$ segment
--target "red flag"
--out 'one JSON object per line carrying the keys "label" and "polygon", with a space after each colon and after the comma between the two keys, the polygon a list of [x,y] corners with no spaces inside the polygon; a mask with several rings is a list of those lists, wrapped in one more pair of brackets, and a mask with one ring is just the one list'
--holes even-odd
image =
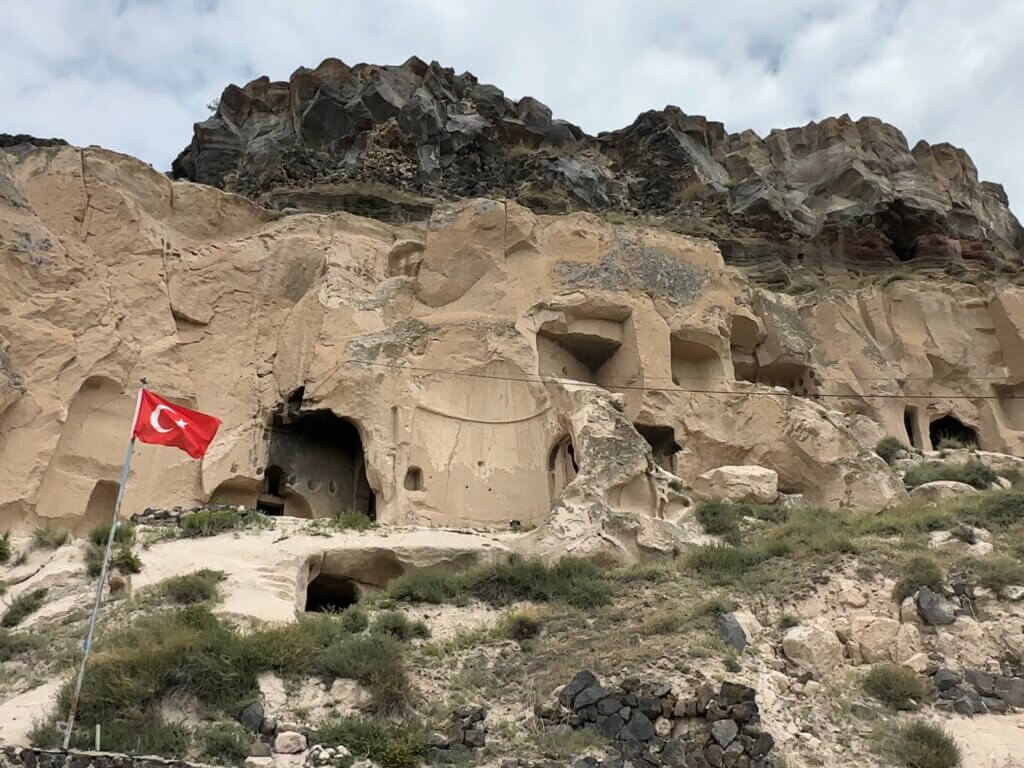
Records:
{"label": "red flag", "polygon": [[139,403],[132,436],[145,443],[177,447],[195,459],[202,458],[222,422],[213,416],[185,408],[169,401],[143,388],[139,397]]}

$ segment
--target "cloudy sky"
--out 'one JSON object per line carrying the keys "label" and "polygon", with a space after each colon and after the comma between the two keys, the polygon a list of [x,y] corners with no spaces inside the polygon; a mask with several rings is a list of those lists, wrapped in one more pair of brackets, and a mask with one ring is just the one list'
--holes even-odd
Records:
{"label": "cloudy sky", "polygon": [[62,137],[78,145],[97,144],[139,156],[162,171],[190,138],[192,122],[206,118],[205,106],[230,82],[241,84],[262,74],[284,80],[298,65],[315,66],[328,55],[353,63],[399,64],[412,54],[472,73],[503,88],[509,97],[535,96],[590,133],[622,127],[643,110],[675,104],[687,112],[723,121],[731,132],[751,128],[759,133],[843,113],[878,116],[900,127],[912,146],[918,139],[951,142],[968,150],[984,178],[1004,183],[1016,211],[1024,211],[1024,136],[1019,129],[1024,122],[1024,3],[1014,0],[779,0],[773,2],[685,0],[514,0],[86,0],[3,0],[0,57],[0,131]]}

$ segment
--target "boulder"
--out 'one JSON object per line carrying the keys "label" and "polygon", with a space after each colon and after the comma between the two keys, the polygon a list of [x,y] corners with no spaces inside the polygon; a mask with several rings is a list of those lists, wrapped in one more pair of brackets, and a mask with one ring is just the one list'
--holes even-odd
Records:
{"label": "boulder", "polygon": [[956,619],[956,607],[950,602],[924,585],[917,593],[916,602],[919,615],[925,623],[934,626],[951,625]]}
{"label": "boulder", "polygon": [[241,725],[251,732],[259,732],[264,719],[264,709],[262,703],[258,702],[253,702],[244,709],[239,716],[238,720]]}
{"label": "boulder", "polygon": [[772,503],[778,498],[778,473],[774,470],[754,465],[740,465],[736,466],[722,466],[705,472],[693,481],[693,492],[700,499],[723,499],[731,501],[750,501],[762,503]]}
{"label": "boulder", "polygon": [[831,671],[843,663],[843,648],[834,631],[811,625],[801,625],[787,630],[782,641],[783,652],[788,660],[800,667],[820,673]]}
{"label": "boulder", "polygon": [[306,737],[300,733],[293,731],[283,731],[278,733],[275,738],[273,748],[275,753],[282,754],[297,754],[303,752],[307,746]]}
{"label": "boulder", "polygon": [[746,647],[748,640],[747,636],[734,613],[724,613],[716,616],[716,629],[721,640],[727,645],[737,650],[742,652]]}
{"label": "boulder", "polygon": [[857,644],[863,663],[870,664],[894,660],[894,655],[897,638],[901,625],[897,620],[889,618],[863,614],[855,616],[851,619],[851,633],[852,641]]}
{"label": "boulder", "polygon": [[929,501],[939,501],[977,493],[977,489],[965,483],[957,481],[940,480],[922,484],[911,490],[910,495],[915,498],[923,499]]}

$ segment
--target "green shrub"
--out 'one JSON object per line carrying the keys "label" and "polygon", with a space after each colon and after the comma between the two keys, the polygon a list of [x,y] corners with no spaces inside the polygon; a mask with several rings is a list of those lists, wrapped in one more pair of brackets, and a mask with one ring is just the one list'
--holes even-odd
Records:
{"label": "green shrub", "polygon": [[4,662],[28,651],[32,650],[38,646],[34,635],[22,633],[12,632],[6,629],[0,628],[0,662]]}
{"label": "green shrub", "polygon": [[923,585],[934,591],[939,591],[946,574],[934,559],[924,556],[914,556],[903,564],[901,577],[894,586],[893,597],[896,601],[901,602],[906,598],[915,594]]}
{"label": "green shrub", "polygon": [[959,746],[951,735],[939,726],[920,721],[914,721],[886,729],[880,729],[878,739],[878,750],[888,757],[894,765],[909,768],[953,768],[959,765],[961,758]]}
{"label": "green shrub", "polygon": [[532,612],[523,610],[512,613],[506,617],[502,623],[502,634],[507,638],[518,641],[530,640],[540,635],[543,625],[542,620]]}
{"label": "green shrub", "polygon": [[0,626],[9,628],[17,625],[28,616],[38,610],[42,606],[48,591],[45,587],[21,594],[9,604],[0,622]]}
{"label": "green shrub", "polygon": [[122,573],[133,574],[141,573],[142,567],[142,561],[132,550],[130,545],[122,545],[115,554],[111,557],[111,565]]}
{"label": "green shrub", "polygon": [[1012,557],[991,555],[985,558],[966,558],[957,565],[971,572],[978,584],[997,592],[1011,585],[1024,585],[1024,564]]}
{"label": "green shrub", "polygon": [[997,478],[997,474],[988,466],[977,460],[972,460],[962,464],[950,464],[936,461],[924,462],[911,467],[906,473],[904,481],[908,487],[915,487],[930,482],[943,480],[963,482],[981,490],[988,490]]}
{"label": "green shrub", "polygon": [[85,563],[87,576],[94,578],[98,577],[101,572],[104,549],[100,547],[90,544],[86,544],[83,548],[83,558]]}
{"label": "green shrub", "polygon": [[[121,521],[114,535],[114,542],[118,544],[127,545],[133,544],[135,540],[135,524],[129,521]],[[88,540],[94,545],[100,547],[105,547],[109,538],[111,523],[106,523],[92,529],[89,534]]]}
{"label": "green shrub", "polygon": [[348,510],[335,517],[334,522],[335,527],[340,529],[355,530],[367,530],[374,527],[375,523],[365,514],[361,512],[353,510]]}
{"label": "green shrub", "polygon": [[65,544],[69,537],[69,532],[51,527],[48,525],[35,528],[32,535],[32,544],[34,548],[55,550]]}
{"label": "green shrub", "polygon": [[611,582],[596,564],[579,558],[565,556],[550,566],[538,559],[528,559],[515,555],[507,559],[458,572],[436,568],[410,572],[389,583],[388,593],[394,600],[435,603],[460,602],[471,596],[492,605],[503,606],[519,601],[560,602],[582,608],[591,608],[606,604],[611,598]]}
{"label": "green shrub", "polygon": [[758,561],[756,554],[745,547],[732,547],[712,545],[694,547],[683,560],[685,568],[699,574],[711,582],[718,584],[731,584],[740,580]]}
{"label": "green shrub", "polygon": [[10,532],[5,532],[0,535],[0,564],[7,563],[10,559],[12,552],[10,541]]}
{"label": "green shrub", "polygon": [[249,755],[251,743],[251,739],[242,727],[236,724],[218,724],[210,727],[197,735],[200,741],[203,757],[217,765],[241,765]]}
{"label": "green shrub", "polygon": [[507,605],[517,601],[560,602],[579,608],[592,608],[607,604],[611,598],[611,584],[597,565],[590,561],[568,556],[561,557],[552,567],[539,560],[523,558],[517,555],[506,560],[489,564],[467,572],[467,588],[472,595],[492,605]]}
{"label": "green shrub", "polygon": [[980,495],[976,498],[969,499],[964,501],[958,511],[959,516],[965,521],[974,525],[991,529],[999,529],[1009,527],[1024,521],[1024,491],[1015,489],[1006,491]]}
{"label": "green shrub", "polygon": [[180,520],[180,527],[181,535],[187,537],[202,537],[213,536],[242,528],[245,523],[242,513],[235,509],[204,509]]}
{"label": "green shrub", "polygon": [[174,603],[186,605],[215,600],[218,595],[217,584],[225,579],[225,572],[208,569],[202,569],[192,573],[171,577],[162,581],[158,588],[160,594]]}
{"label": "green shrub", "polygon": [[464,594],[465,586],[465,579],[462,573],[439,567],[436,567],[407,572],[388,583],[387,594],[394,599],[406,602],[421,602],[439,604],[452,602]]}
{"label": "green shrub", "polygon": [[343,744],[358,758],[370,759],[385,768],[418,768],[425,758],[428,732],[420,723],[395,723],[379,719],[348,717],[321,725],[312,735],[312,742],[323,744]]}
{"label": "green shrub", "polygon": [[867,693],[893,709],[904,710],[916,709],[920,706],[927,692],[924,682],[913,670],[898,664],[880,664],[873,667],[864,679],[863,686]]}
{"label": "green shrub", "polygon": [[[101,749],[110,752],[179,758],[186,757],[192,736],[191,731],[182,724],[167,724],[156,715],[143,718],[138,716],[101,723]],[[47,748],[57,748],[62,745],[64,733],[64,723],[52,719],[35,724],[28,737],[33,746]],[[72,731],[70,748],[80,750],[93,750],[95,743],[95,733],[91,723],[86,725],[79,719],[79,726]]]}
{"label": "green shrub", "polygon": [[791,628],[798,626],[802,623],[800,618],[792,614],[784,613],[779,618],[777,622],[779,629],[784,631]]}
{"label": "green shrub", "polygon": [[372,634],[385,635],[403,641],[415,638],[427,638],[430,634],[429,627],[421,620],[411,621],[406,614],[400,611],[383,611],[376,616],[370,630]]}
{"label": "green shrub", "polygon": [[659,635],[672,634],[678,632],[685,622],[687,617],[677,611],[671,610],[666,610],[657,614],[656,616],[649,620],[644,620],[643,633],[646,635]]}
{"label": "green shrub", "polygon": [[875,447],[875,453],[879,455],[886,463],[891,464],[898,454],[906,449],[903,443],[893,436],[888,436],[878,441]]}
{"label": "green shrub", "polygon": [[379,709],[384,712],[397,712],[404,709],[410,693],[410,685],[402,656],[401,645],[390,637],[379,635],[355,635],[341,638],[322,652],[317,660],[318,671],[327,681],[338,677],[355,680],[370,690]]}
{"label": "green shrub", "polygon": [[699,505],[696,511],[696,518],[708,535],[717,535],[736,538],[739,532],[740,511],[738,506],[726,501],[708,501]]}
{"label": "green shrub", "polygon": [[950,436],[942,436],[935,447],[938,450],[958,450],[963,449],[969,446],[972,448],[977,447],[972,443],[968,444],[958,438]]}
{"label": "green shrub", "polygon": [[365,611],[356,605],[351,605],[339,614],[339,625],[343,631],[355,634],[363,632],[369,625],[369,619]]}

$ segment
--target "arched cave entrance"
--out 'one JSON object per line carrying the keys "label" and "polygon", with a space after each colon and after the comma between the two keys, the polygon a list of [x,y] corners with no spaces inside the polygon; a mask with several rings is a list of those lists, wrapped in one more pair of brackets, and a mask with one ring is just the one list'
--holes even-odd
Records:
{"label": "arched cave entrance", "polygon": [[675,472],[675,462],[674,455],[682,449],[675,439],[673,426],[659,425],[649,425],[634,423],[635,428],[651,447],[653,459],[657,465],[670,472]]}
{"label": "arched cave entrance", "polygon": [[558,498],[566,486],[576,477],[579,468],[576,459],[574,445],[570,436],[564,436],[558,440],[549,453],[548,462],[549,494],[552,501]]}
{"label": "arched cave entrance", "polygon": [[352,422],[325,409],[284,416],[275,416],[271,432],[269,450],[270,466],[265,474],[265,491],[273,498],[291,498],[293,493],[309,507],[309,516],[314,518],[336,516],[350,510],[360,512],[375,520],[375,496],[366,476],[364,453],[359,431]]}
{"label": "arched cave entrance", "polygon": [[942,444],[957,443],[964,447],[977,447],[978,442],[976,429],[965,424],[950,413],[942,417],[932,421],[929,428],[929,435],[933,449],[938,449]]}
{"label": "arched cave entrance", "polygon": [[96,483],[89,497],[83,518],[75,533],[85,533],[100,525],[109,524],[113,518],[119,486],[117,482],[102,480]]}
{"label": "arched cave entrance", "polygon": [[320,573],[307,587],[305,608],[305,612],[338,612],[358,602],[360,597],[360,591],[356,582],[349,578]]}

